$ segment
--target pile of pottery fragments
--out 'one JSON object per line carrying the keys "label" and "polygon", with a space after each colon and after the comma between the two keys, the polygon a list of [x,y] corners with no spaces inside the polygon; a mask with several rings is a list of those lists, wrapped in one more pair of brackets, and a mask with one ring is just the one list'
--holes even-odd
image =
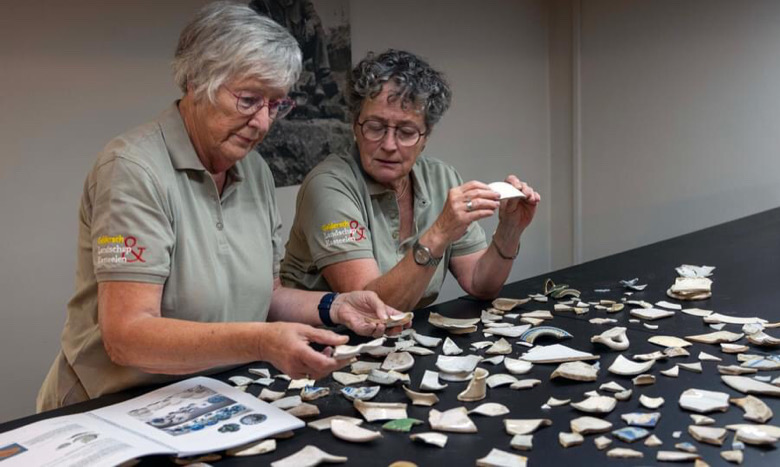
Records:
{"label": "pile of pottery fragments", "polygon": [[[565,330],[544,324],[554,318],[550,310],[514,311],[519,305],[552,306],[554,312],[581,315],[598,309],[589,323],[607,327],[618,322],[611,316],[628,311],[632,322],[657,331],[656,322],[680,312],[702,319],[713,331],[699,335],[675,336],[654,332],[648,341],[660,349],[648,354],[630,354],[626,327],[614,326],[592,336],[591,342],[620,352],[605,370],[611,374],[632,377],[633,388],[609,381],[575,401],[549,398],[542,410],[568,405],[582,414],[557,434],[563,449],[584,443],[587,435],[594,435],[593,444],[609,458],[641,459],[645,454],[628,446],[638,441],[649,447],[658,447],[655,461],[704,463],[694,443],[659,439],[652,431],[662,418],[658,409],[667,402],[661,397],[638,396],[639,404],[648,411],[621,414],[625,427],[615,427],[603,417],[644,387],[655,384],[657,378],[677,378],[680,371],[703,373],[702,362],[716,362],[723,383],[746,396],[736,399],[723,392],[692,388],[682,391],[676,404],[691,414],[687,432],[694,441],[723,447],[719,454],[727,461],[740,465],[749,453],[745,445],[773,446],[780,438],[780,427],[766,424],[774,414],[758,396],[780,397],[780,379],[756,375],[760,371],[780,370],[780,355],[753,352],[743,342],[762,347],[779,347],[780,340],[765,333],[765,329],[780,326],[760,318],[735,317],[663,301],[654,304],[630,299],[632,294],[645,288],[635,279],[622,282],[623,299],[582,302],[580,291],[548,280],[541,292],[522,299],[499,298],[477,318],[455,319],[431,312],[428,323],[453,335],[475,333],[480,327],[486,340],[472,343],[464,350],[450,338],[429,337],[408,329],[399,336],[380,338],[360,345],[336,347],[333,357],[354,360],[349,369],[331,374],[341,394],[331,394],[331,388],[306,379],[291,380],[285,392],[271,391],[267,386],[286,375],[271,376],[267,369],[248,370],[259,379],[237,376],[230,380],[242,389],[253,383],[265,386],[258,397],[301,418],[317,417],[320,411],[312,401],[324,397],[344,397],[353,402],[356,416],[339,415],[312,421],[307,426],[318,431],[328,430],[338,439],[362,444],[384,437],[381,431],[409,432],[417,425],[421,430],[409,435],[410,441],[445,448],[449,433],[472,433],[478,430],[471,416],[501,417],[511,412],[507,406],[489,401],[469,410],[462,406],[442,411],[430,408],[427,422],[407,417],[407,404],[433,407],[439,400],[436,392],[454,390],[460,402],[474,402],[489,399],[489,391],[502,386],[521,391],[543,384],[539,379],[523,378],[535,365],[556,364],[549,378],[594,383],[600,371],[599,356],[561,344],[535,345],[537,339],[560,341],[573,336]],[[713,267],[684,265],[676,269],[679,276],[666,293],[675,300],[701,300],[711,296]],[[510,447],[518,451],[533,451],[533,432],[553,424],[550,419],[503,419]],[[333,456],[312,445],[270,465],[278,467],[347,461],[347,457]],[[475,462],[479,466],[526,466],[527,457],[501,449],[493,449]],[[743,411],[746,422],[718,427],[715,420],[705,414],[728,411],[733,404]],[[420,381],[412,381],[407,373],[415,363],[415,356],[436,355],[435,370],[426,370]],[[380,403],[371,401],[382,389],[401,384],[409,402]],[[228,455],[253,455],[274,451],[276,440],[270,439],[229,451]],[[676,357],[687,357],[692,343],[712,344],[723,356],[700,352],[695,363],[672,363]],[[412,320],[411,312],[397,318],[387,326],[403,324]],[[365,423],[382,422],[381,428],[361,426]],[[725,326],[740,327],[740,332],[725,330]],[[519,349],[524,351],[516,358],[508,357]],[[493,372],[477,365],[492,364]],[[682,431],[672,433],[675,439],[680,438]],[[609,291],[596,288],[595,294]]]}

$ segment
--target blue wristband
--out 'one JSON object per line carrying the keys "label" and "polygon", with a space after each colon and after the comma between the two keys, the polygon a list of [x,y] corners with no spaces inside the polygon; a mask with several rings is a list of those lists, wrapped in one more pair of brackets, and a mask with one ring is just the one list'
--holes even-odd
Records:
{"label": "blue wristband", "polygon": [[339,293],[331,292],[326,294],[322,297],[318,306],[319,314],[320,319],[323,325],[327,327],[335,327],[336,325],[332,320],[330,316],[330,312],[332,304]]}

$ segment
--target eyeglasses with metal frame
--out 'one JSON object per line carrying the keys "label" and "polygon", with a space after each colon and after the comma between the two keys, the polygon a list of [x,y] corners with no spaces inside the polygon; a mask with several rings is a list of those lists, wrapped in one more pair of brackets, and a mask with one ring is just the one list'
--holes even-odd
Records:
{"label": "eyeglasses with metal frame", "polygon": [[387,124],[378,120],[367,119],[362,122],[356,122],[361,129],[361,133],[368,141],[377,142],[383,140],[387,133],[389,128],[393,128],[395,140],[399,146],[408,147],[415,146],[423,136],[427,133],[419,131],[415,126],[409,125],[402,125],[396,126]]}
{"label": "eyeglasses with metal frame", "polygon": [[279,119],[283,118],[290,113],[295,106],[295,101],[289,98],[276,99],[272,100],[266,100],[263,96],[243,91],[235,92],[226,88],[230,94],[236,98],[236,109],[238,113],[244,116],[252,116],[262,109],[263,107],[268,106],[269,112],[269,118],[274,119]]}

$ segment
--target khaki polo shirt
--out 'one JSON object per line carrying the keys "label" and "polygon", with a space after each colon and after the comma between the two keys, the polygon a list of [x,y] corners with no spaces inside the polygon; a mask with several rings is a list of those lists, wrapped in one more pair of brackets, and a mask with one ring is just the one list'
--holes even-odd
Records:
{"label": "khaki polo shirt", "polygon": [[[463,183],[461,178],[453,168],[439,160],[423,156],[418,157],[411,171],[414,193],[413,217],[414,223],[412,236],[404,241],[399,240],[400,223],[399,208],[393,191],[375,182],[362,168],[356,147],[351,154],[332,154],[315,167],[305,179],[298,193],[295,218],[287,245],[280,276],[284,285],[309,290],[329,290],[329,286],[322,274],[322,269],[331,264],[362,258],[374,258],[382,274],[386,273],[402,259],[418,237],[431,227],[443,209],[450,189]],[[450,258],[476,252],[486,248],[485,233],[477,222],[470,225],[463,236],[448,247],[416,308],[424,307],[435,301],[447,272]]]}
{"label": "khaki polo shirt", "polygon": [[98,323],[97,283],[109,281],[125,281],[162,284],[161,313],[163,317],[202,322],[248,322],[265,320],[270,306],[274,278],[278,275],[281,255],[280,218],[276,204],[274,183],[270,170],[259,154],[253,151],[228,171],[228,181],[221,198],[213,180],[195,153],[175,102],[155,120],[114,139],[104,148],[85,182],[79,216],[78,259],[75,294],[68,305],[68,315],[61,339],[62,349],[41,390],[38,408],[46,410],[70,401],[81,385],[89,399],[139,385],[162,383],[183,377],[149,374],[137,369],[115,365],[105,351]]}

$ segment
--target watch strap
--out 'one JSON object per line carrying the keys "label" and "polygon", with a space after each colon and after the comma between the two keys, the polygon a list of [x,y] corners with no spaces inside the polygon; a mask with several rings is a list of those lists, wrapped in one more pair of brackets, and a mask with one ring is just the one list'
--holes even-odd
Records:
{"label": "watch strap", "polygon": [[324,326],[329,327],[334,327],[337,325],[331,320],[330,312],[333,302],[339,293],[331,292],[323,295],[320,301],[318,306],[319,316],[320,320]]}

